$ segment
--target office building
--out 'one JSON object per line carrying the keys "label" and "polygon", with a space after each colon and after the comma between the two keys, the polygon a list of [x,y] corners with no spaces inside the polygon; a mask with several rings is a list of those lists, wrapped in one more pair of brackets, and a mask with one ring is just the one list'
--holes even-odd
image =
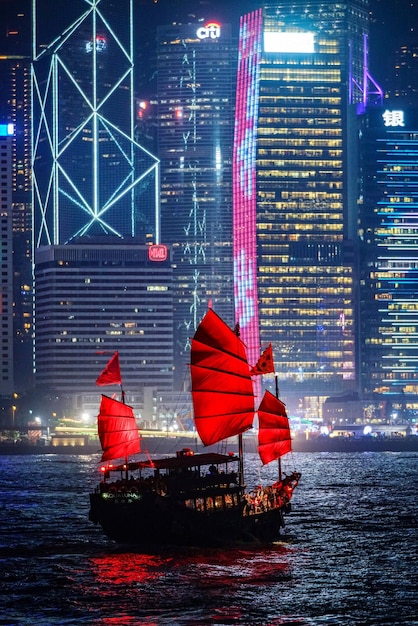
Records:
{"label": "office building", "polygon": [[141,206],[139,193],[142,184],[154,184],[158,189],[158,160],[134,141],[135,116],[133,96],[133,25],[131,0],[103,0],[91,4],[85,13],[72,15],[77,10],[64,1],[66,22],[59,31],[55,25],[64,19],[53,21],[54,29],[45,18],[46,10],[52,6],[49,0],[37,0],[33,36],[33,109],[34,127],[33,140],[34,240],[35,248],[44,245],[61,245],[81,237],[108,234],[123,238],[138,236],[138,224],[143,222],[145,211],[149,220],[150,241],[158,242],[157,192],[153,208]]}
{"label": "office building", "polygon": [[14,382],[13,371],[14,367],[13,350],[13,267],[12,220],[12,159],[14,128],[12,123],[0,123],[0,212],[1,234],[0,246],[1,268],[0,312],[1,326],[1,361],[0,396],[11,396],[14,390]]}
{"label": "office building", "polygon": [[[137,393],[151,380],[153,386],[170,384],[172,358],[166,340],[170,333],[164,325],[171,314],[159,310],[155,299],[167,301],[170,296],[168,258],[163,262],[167,275],[154,277],[150,268],[141,269],[147,252],[140,245],[159,243],[159,189],[158,159],[135,140],[133,0],[101,0],[89,3],[75,3],[34,0],[32,93],[33,107],[33,237],[35,272],[35,346],[36,382],[73,396],[78,404],[81,391],[93,390],[99,361],[90,356],[103,340],[108,350],[120,350],[129,386]],[[156,331],[161,330],[158,359],[151,345],[157,344]],[[137,348],[129,347],[135,338]],[[46,18],[53,11],[54,21]],[[97,287],[87,287],[90,280]],[[141,192],[146,188],[145,201]]]}
{"label": "office building", "polygon": [[387,402],[389,416],[392,406],[394,414],[402,411],[405,418],[418,415],[418,311],[417,296],[418,274],[418,109],[409,108],[399,109],[397,99],[392,107],[389,100],[384,107],[369,108],[362,117],[360,144],[361,184],[360,220],[360,363],[361,385],[367,398],[384,398]]}
{"label": "office building", "polygon": [[[95,385],[96,379],[114,352],[118,350],[126,400],[137,408],[143,406],[144,388],[172,390],[173,314],[171,281],[172,273],[170,254],[165,246],[152,246],[102,242],[86,245],[41,246],[35,252],[36,318],[35,344],[36,348],[37,383],[57,389],[67,402],[68,408],[97,411],[98,389]],[[113,387],[113,392],[118,392],[117,387]]]}
{"label": "office building", "polygon": [[385,98],[390,101],[392,107],[404,109],[418,106],[418,61],[417,26],[417,6],[415,2],[404,0],[394,3],[384,0],[370,0],[370,62],[374,75],[385,90]]}
{"label": "office building", "polygon": [[31,248],[31,224],[32,220],[31,203],[31,107],[30,74],[31,59],[30,54],[30,26],[31,4],[29,0],[17,0],[2,7],[2,23],[4,27],[0,35],[0,121],[14,124],[15,131],[12,137],[11,170],[12,194],[11,198],[13,246],[13,320],[15,379],[15,390],[19,392],[26,390],[33,385],[32,348],[33,335],[32,318],[33,302]]}
{"label": "office building", "polygon": [[190,341],[198,324],[208,307],[212,306],[229,324],[234,324],[233,305],[232,234],[232,152],[233,130],[233,96],[235,85],[235,65],[230,26],[209,20],[184,24],[175,23],[157,29],[158,155],[161,161],[161,193],[162,241],[173,246],[174,279],[175,385],[180,389],[188,385],[189,373],[188,369]]}
{"label": "office building", "polygon": [[235,305],[243,339],[250,353],[250,361],[255,362],[262,348],[272,342],[280,393],[292,411],[300,411],[307,417],[320,417],[321,406],[326,397],[355,389],[354,293],[354,242],[356,235],[356,105],[364,102],[370,78],[365,68],[368,17],[366,0],[353,0],[345,3],[315,1],[305,5],[289,0],[263,3],[264,7],[241,18],[234,149],[234,219]]}

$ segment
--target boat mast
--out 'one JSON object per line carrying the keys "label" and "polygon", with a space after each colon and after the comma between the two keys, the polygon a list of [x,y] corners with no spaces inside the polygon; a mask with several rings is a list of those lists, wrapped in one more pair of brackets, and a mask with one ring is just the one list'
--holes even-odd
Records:
{"label": "boat mast", "polygon": [[238,436],[238,447],[239,463],[238,468],[239,466],[239,484],[243,484],[244,482],[244,473],[243,452],[243,437],[241,433]]}
{"label": "boat mast", "polygon": [[[281,458],[279,455],[278,462],[278,476],[280,482],[282,478],[282,471]],[[279,395],[278,376],[276,372],[275,375],[275,388],[276,398],[279,399]]]}
{"label": "boat mast", "polygon": [[[125,457],[125,478],[127,482],[129,477],[128,467],[128,463],[129,459],[127,455]],[[124,405],[125,403],[125,393],[123,389],[122,383],[122,381],[120,385],[121,391],[121,401]]]}
{"label": "boat mast", "polygon": [[[242,433],[239,433],[238,438],[238,450],[239,462],[238,466],[239,474],[239,484],[244,484],[244,471],[243,448],[243,438]],[[239,339],[240,335],[240,327],[239,323],[236,323],[234,329],[235,334]]]}

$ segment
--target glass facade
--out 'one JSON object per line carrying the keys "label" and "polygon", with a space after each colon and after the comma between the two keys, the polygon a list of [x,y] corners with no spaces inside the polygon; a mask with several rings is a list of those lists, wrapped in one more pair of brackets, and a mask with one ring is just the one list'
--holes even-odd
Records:
{"label": "glass facade", "polygon": [[[241,48],[251,29],[258,41],[252,44],[253,54],[261,58],[255,75],[245,69],[246,60],[241,54],[239,62],[241,70],[252,77],[252,98],[256,99],[256,128],[251,131],[251,147],[255,150],[257,297],[260,332],[259,349],[272,342],[280,390],[293,410],[300,405],[300,400],[337,394],[355,387],[353,233],[349,229],[357,208],[348,189],[356,180],[350,180],[349,154],[351,104],[355,104],[356,96],[350,85],[357,80],[361,85],[364,36],[367,25],[367,2],[314,2],[302,10],[298,2],[270,2],[263,10],[244,17],[241,24]],[[236,137],[242,127],[244,118],[241,113],[249,101],[248,90],[237,88]],[[239,195],[234,200],[234,224],[246,219]],[[263,22],[256,35],[253,23],[259,19]],[[245,326],[242,339],[247,342]],[[247,338],[252,345],[255,338]]]}
{"label": "glass facade", "polygon": [[[157,203],[158,160],[134,140],[133,39],[132,0],[102,0],[72,4],[60,2],[64,9],[60,14],[59,3],[48,0],[34,0],[34,56],[32,80],[33,106],[33,174],[34,246],[65,244],[85,236],[112,235],[122,238],[137,237],[147,214],[154,242],[159,238],[154,207],[142,207],[139,191],[145,180],[151,179],[156,191],[154,198]],[[60,15],[55,21],[46,19],[49,11]]]}
{"label": "glass facade", "polygon": [[360,320],[361,372],[362,386],[368,394],[380,394],[415,399],[415,410],[418,410],[418,304],[417,300],[418,264],[418,109],[399,109],[397,104],[392,108],[389,103],[386,108],[371,109],[363,116],[360,141],[362,195],[360,205]]}
{"label": "glass facade", "polygon": [[[148,261],[146,243],[159,241],[159,160],[136,141],[133,72],[133,0],[89,0],[74,2],[34,0],[32,92],[33,138],[33,232],[35,287],[35,352],[36,384],[49,386],[84,407],[89,393],[97,400],[96,378],[104,359],[95,356],[96,350],[119,351],[127,393],[141,394],[146,386],[172,389],[172,320],[171,269],[169,260],[160,263]],[[153,205],[143,202],[143,190],[149,202],[149,187],[154,188]]]}
{"label": "glass facade", "polygon": [[234,240],[234,289],[236,318],[240,325],[242,336],[246,345],[249,364],[255,364],[260,355],[257,278],[257,235],[256,218],[257,212],[256,155],[257,124],[259,99],[258,94],[260,71],[262,27],[262,11],[259,10],[240,20],[239,58],[237,76],[237,97],[235,119],[233,171],[233,218]]}
{"label": "glass facade", "polygon": [[158,28],[157,37],[158,73],[158,155],[161,161],[161,242],[172,245],[174,269],[174,311],[176,387],[182,388],[189,374],[188,370],[190,339],[209,305],[228,323],[233,325],[232,218],[232,170],[234,53],[229,25],[208,21],[189,24],[174,24]]}
{"label": "glass facade", "polygon": [[14,123],[15,132],[12,138],[12,223],[13,239],[13,296],[14,370],[15,391],[21,392],[33,386],[33,369],[32,365],[33,343],[32,311],[33,307],[31,244],[32,237],[31,174],[31,107],[30,0],[16,0],[12,3],[2,3],[2,21],[5,26],[0,35],[0,74],[1,78],[0,121]]}
{"label": "glass facade", "polygon": [[12,155],[15,130],[13,123],[3,123],[0,119],[0,220],[1,228],[0,253],[2,272],[0,295],[0,316],[2,328],[1,342],[1,360],[0,395],[5,396],[11,395],[14,390],[13,366],[14,360],[13,329],[13,251],[12,228]]}
{"label": "glass facade", "polygon": [[146,387],[171,390],[172,385],[173,320],[172,305],[172,272],[170,255],[164,260],[153,261],[150,257],[150,247],[143,245],[68,245],[62,246],[49,246],[37,249],[35,270],[36,302],[36,330],[35,341],[38,384],[51,385],[70,398],[85,398],[92,394],[97,411],[97,390],[95,380],[115,350],[119,351],[123,383],[128,402],[136,402]]}

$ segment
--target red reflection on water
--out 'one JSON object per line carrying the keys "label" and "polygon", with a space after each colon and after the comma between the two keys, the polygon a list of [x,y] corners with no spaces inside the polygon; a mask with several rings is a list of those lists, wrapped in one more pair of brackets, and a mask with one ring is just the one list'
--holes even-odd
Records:
{"label": "red reflection on water", "polygon": [[91,558],[91,562],[93,566],[93,573],[99,584],[124,585],[129,585],[141,583],[148,583],[153,580],[163,577],[172,559],[158,555],[130,553],[116,553],[97,557]]}
{"label": "red reflection on water", "polygon": [[[134,616],[125,616],[110,617],[102,617],[99,624],[105,625],[128,626],[131,624],[138,626],[139,622],[138,621],[138,617]],[[158,622],[151,622],[147,620],[147,626],[158,626]]]}
{"label": "red reflection on water", "polygon": [[[115,617],[101,617],[103,626],[129,626],[140,623],[155,626],[160,622],[155,621],[155,612],[163,613],[168,610],[173,614],[184,607],[195,611],[200,599],[207,608],[207,624],[242,624],[249,606],[241,606],[237,598],[251,589],[266,588],[291,578],[290,567],[292,549],[287,546],[278,545],[267,549],[176,549],[150,554],[142,554],[133,552],[105,554],[90,559],[91,568],[95,581],[95,601],[118,608],[119,614]],[[275,616],[271,622],[265,622],[265,626],[277,626],[282,623],[280,616]],[[171,593],[175,595],[172,604],[170,600]],[[138,610],[143,621],[138,622]],[[122,604],[114,600],[119,598],[123,600]]]}

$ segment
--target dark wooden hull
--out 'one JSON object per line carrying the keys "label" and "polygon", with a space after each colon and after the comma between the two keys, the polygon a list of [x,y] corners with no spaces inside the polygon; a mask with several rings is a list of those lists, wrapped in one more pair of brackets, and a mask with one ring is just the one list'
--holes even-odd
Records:
{"label": "dark wooden hull", "polygon": [[289,505],[249,515],[244,514],[244,503],[228,509],[208,511],[200,511],[189,509],[181,502],[175,501],[171,498],[153,493],[144,494],[139,500],[128,497],[103,498],[103,494],[95,493],[90,495],[90,520],[100,525],[108,537],[119,544],[128,544],[146,547],[151,545],[164,546],[218,546],[244,543],[271,543],[280,538],[280,529],[284,526],[283,515],[289,509]]}

